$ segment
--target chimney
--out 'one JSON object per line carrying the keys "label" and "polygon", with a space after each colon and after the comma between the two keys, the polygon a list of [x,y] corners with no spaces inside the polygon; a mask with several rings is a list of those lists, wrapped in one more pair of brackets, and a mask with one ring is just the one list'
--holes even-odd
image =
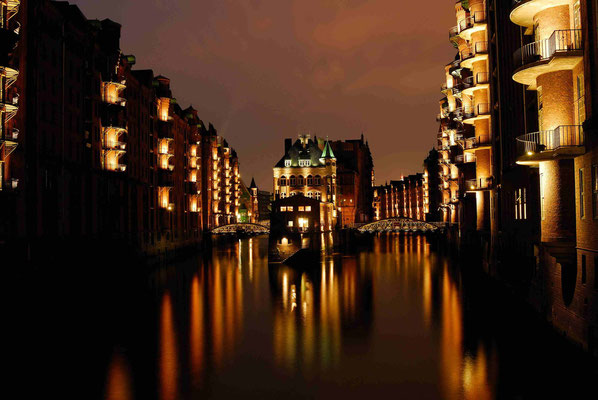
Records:
{"label": "chimney", "polygon": [[290,138],[286,138],[285,141],[285,153],[288,153],[292,145],[292,139]]}

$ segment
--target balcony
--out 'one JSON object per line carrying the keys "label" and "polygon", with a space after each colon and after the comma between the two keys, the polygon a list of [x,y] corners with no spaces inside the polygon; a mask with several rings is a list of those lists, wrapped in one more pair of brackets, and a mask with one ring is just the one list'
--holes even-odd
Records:
{"label": "balcony", "polygon": [[0,54],[2,54],[0,60],[5,66],[7,63],[9,54],[12,54],[13,50],[17,47],[20,31],[20,23],[8,23],[5,25],[0,27]]}
{"label": "balcony", "polygon": [[489,190],[492,188],[492,177],[485,177],[483,178],[467,180],[465,182],[465,191],[470,192]]}
{"label": "balcony", "polygon": [[157,128],[158,138],[163,139],[174,139],[174,130],[172,129],[172,125],[170,121],[166,121],[158,120],[157,123]]}
{"label": "balcony", "polygon": [[487,149],[491,148],[491,139],[489,135],[480,135],[480,136],[468,138],[464,139],[462,144],[464,151],[473,151],[478,150]]}
{"label": "balcony", "polygon": [[[513,7],[511,11],[510,18],[513,23],[522,26],[532,29],[534,22],[534,16],[538,13],[549,8],[562,5],[568,5],[572,2],[569,0],[513,0]],[[532,32],[526,32],[527,34]]]}
{"label": "balcony", "polygon": [[16,81],[18,77],[19,73],[20,72],[16,69],[5,66],[0,66],[0,76],[4,77],[5,79],[5,87],[6,89],[12,86]]}
{"label": "balcony", "polygon": [[174,176],[173,172],[167,169],[159,169],[157,172],[157,182],[158,186],[163,187],[173,187],[174,185]]}
{"label": "balcony", "polygon": [[582,60],[583,52],[582,33],[581,29],[576,29],[572,30],[555,30],[549,38],[530,43],[517,50],[514,54],[515,71],[513,77],[516,82],[530,86],[530,89],[536,89],[536,79],[539,75],[551,72],[563,70],[571,70]]}
{"label": "balcony", "polygon": [[463,80],[463,88],[462,92],[468,96],[472,96],[475,91],[479,89],[489,89],[489,82],[490,74],[487,72],[479,72],[474,76],[469,76]]}
{"label": "balcony", "polygon": [[463,119],[463,123],[473,124],[477,120],[490,117],[490,104],[486,103],[480,103],[472,107],[462,107]]}
{"label": "balcony", "polygon": [[187,193],[192,194],[197,194],[199,191],[199,187],[198,182],[195,182],[190,181],[186,182],[186,189]]}
{"label": "balcony", "polygon": [[461,84],[450,86],[446,84],[442,84],[441,87],[441,92],[445,94],[445,95],[449,95],[458,96],[461,92],[462,88]]}
{"label": "balcony", "polygon": [[571,158],[585,153],[585,136],[581,125],[564,125],[558,127],[553,130],[546,130],[524,134],[516,139],[519,145],[519,149],[523,155],[517,158],[517,163],[523,165],[537,165],[542,161],[546,161],[565,158]]}
{"label": "balcony", "polygon": [[480,61],[488,58],[488,41],[478,41],[471,46],[467,49],[463,50],[460,54],[461,62],[461,67],[471,69],[474,62]]}
{"label": "balcony", "polygon": [[459,22],[458,26],[459,32],[459,36],[463,39],[467,41],[471,40],[471,37],[473,33],[486,29],[486,13],[483,11],[477,11],[471,16],[464,19]]}
{"label": "balcony", "polygon": [[466,153],[468,154],[458,155],[455,158],[455,164],[459,165],[460,164],[475,163],[476,159],[475,155],[471,153]]}

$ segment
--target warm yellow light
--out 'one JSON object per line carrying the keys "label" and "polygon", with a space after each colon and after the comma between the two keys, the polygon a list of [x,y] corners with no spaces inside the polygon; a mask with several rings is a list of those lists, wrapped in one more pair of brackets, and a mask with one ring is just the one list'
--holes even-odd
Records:
{"label": "warm yellow light", "polygon": [[474,187],[476,186],[472,185],[470,187],[472,190],[476,188]]}
{"label": "warm yellow light", "polygon": [[529,156],[530,156],[534,153],[532,151],[528,151],[527,154]]}

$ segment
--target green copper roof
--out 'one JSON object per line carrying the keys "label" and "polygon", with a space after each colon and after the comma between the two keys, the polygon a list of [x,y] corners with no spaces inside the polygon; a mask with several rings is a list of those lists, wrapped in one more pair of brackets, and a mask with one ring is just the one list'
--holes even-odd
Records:
{"label": "green copper roof", "polygon": [[324,149],[322,153],[321,158],[335,158],[334,154],[331,148],[329,141],[326,141]]}

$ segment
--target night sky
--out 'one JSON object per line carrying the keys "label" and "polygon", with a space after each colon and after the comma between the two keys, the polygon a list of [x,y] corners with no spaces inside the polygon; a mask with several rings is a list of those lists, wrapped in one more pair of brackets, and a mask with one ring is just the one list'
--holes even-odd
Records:
{"label": "night sky", "polygon": [[373,153],[377,184],[422,170],[423,160],[436,141],[439,88],[444,76],[443,66],[453,59],[455,52],[448,41],[448,29],[455,24],[454,1],[365,0],[73,0],[89,19],[110,18],[122,25],[121,51],[137,56],[137,69],[149,68],[170,78],[174,96],[183,108],[192,103],[205,123],[212,122],[239,155],[243,180],[248,184],[254,175],[261,189],[272,190],[272,166],[282,157],[285,137],[296,137],[300,132],[335,139],[358,138],[363,131]]}

